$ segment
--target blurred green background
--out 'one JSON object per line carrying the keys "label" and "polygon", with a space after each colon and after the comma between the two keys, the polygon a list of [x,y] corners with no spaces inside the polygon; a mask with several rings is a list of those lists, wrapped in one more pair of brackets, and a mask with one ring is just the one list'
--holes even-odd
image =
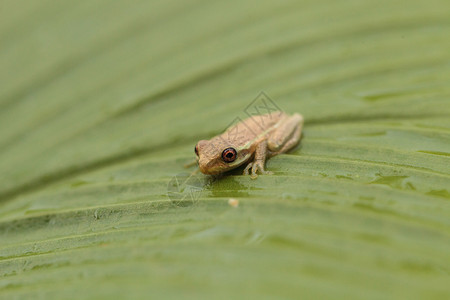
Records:
{"label": "blurred green background", "polygon": [[[410,1],[101,1],[27,1],[1,0],[0,5],[0,299],[107,299],[111,298],[298,299],[449,299],[450,264],[450,2],[446,0]],[[298,149],[270,159],[266,168],[276,173],[253,180],[236,172],[215,181],[203,175],[194,176],[195,196],[174,183],[173,178],[185,178],[183,164],[194,158],[193,148],[197,141],[219,134],[233,119],[245,117],[245,109],[263,90],[283,111],[302,113],[306,119],[303,138]],[[239,200],[238,208],[228,205],[229,197]],[[179,192],[169,197],[172,188]]]}

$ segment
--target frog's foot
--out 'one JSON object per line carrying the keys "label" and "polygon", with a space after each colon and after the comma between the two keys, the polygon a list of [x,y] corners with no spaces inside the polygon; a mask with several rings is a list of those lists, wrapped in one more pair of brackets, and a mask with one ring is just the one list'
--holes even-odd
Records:
{"label": "frog's foot", "polygon": [[256,179],[258,175],[257,172],[258,171],[262,174],[269,174],[267,175],[273,174],[273,172],[264,170],[264,162],[262,161],[255,161],[249,163],[244,170],[243,174],[245,175],[249,175],[249,171],[251,167],[252,172],[251,173],[251,179]]}

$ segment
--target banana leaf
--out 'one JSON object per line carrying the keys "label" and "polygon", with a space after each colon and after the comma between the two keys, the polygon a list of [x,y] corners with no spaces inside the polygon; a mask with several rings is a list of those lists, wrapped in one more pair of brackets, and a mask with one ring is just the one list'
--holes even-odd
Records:
{"label": "banana leaf", "polygon": [[[450,266],[450,2],[441,0],[381,1],[124,1],[23,1],[3,0],[0,8],[0,299],[306,299],[448,299]],[[228,125],[254,114],[276,110],[304,115],[305,123],[299,147],[267,160],[266,169],[275,173],[254,179],[242,175],[242,168],[215,178],[183,166],[193,159],[196,141],[220,134]]]}

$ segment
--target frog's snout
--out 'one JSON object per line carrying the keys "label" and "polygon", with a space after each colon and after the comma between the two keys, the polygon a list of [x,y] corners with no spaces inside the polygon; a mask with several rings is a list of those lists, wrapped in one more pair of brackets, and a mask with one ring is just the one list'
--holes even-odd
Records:
{"label": "frog's snout", "polygon": [[210,162],[199,159],[198,161],[198,165],[200,170],[203,174],[210,175],[216,175],[220,173],[222,173],[221,172],[220,168],[215,168]]}
{"label": "frog's snout", "polygon": [[205,165],[205,163],[202,159],[198,159],[197,161],[200,171],[204,174],[208,174],[208,168],[206,163]]}
{"label": "frog's snout", "polygon": [[204,164],[203,164],[199,161],[198,160],[198,164],[200,171],[204,174],[208,174],[207,171],[207,169]]}

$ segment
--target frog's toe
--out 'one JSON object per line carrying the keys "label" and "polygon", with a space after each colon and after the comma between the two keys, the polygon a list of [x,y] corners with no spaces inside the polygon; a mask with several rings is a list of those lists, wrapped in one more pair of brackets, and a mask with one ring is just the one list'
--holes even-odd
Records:
{"label": "frog's toe", "polygon": [[254,164],[252,163],[254,162],[250,162],[246,167],[243,172],[243,175],[249,175],[249,171],[251,167],[252,168]]}
{"label": "frog's toe", "polygon": [[252,168],[252,172],[251,177],[252,179],[256,179],[258,175],[257,174],[258,169],[258,165],[259,164],[255,163]]}
{"label": "frog's toe", "polygon": [[257,174],[257,172],[258,170],[260,174],[269,175],[273,175],[274,173],[270,171],[267,171],[261,168],[258,169],[257,167],[254,173],[254,175],[252,172],[252,176],[253,174],[256,178]]}
{"label": "frog's toe", "polygon": [[[258,175],[257,173],[271,175],[274,173],[270,171],[266,171],[264,168],[264,163],[263,163],[256,161],[257,162],[252,162],[247,165],[243,172],[243,175],[250,175],[251,179],[255,179],[259,176]],[[250,173],[250,169],[251,169],[251,173]]]}
{"label": "frog's toe", "polygon": [[264,162],[255,162],[252,168],[252,177],[255,178],[257,177],[257,173],[258,171],[262,174],[267,174],[269,175],[274,173],[270,171],[266,171],[264,168]]}
{"label": "frog's toe", "polygon": [[258,176],[257,172],[258,170],[258,164],[254,164],[253,168],[252,169],[251,179],[256,179]]}

